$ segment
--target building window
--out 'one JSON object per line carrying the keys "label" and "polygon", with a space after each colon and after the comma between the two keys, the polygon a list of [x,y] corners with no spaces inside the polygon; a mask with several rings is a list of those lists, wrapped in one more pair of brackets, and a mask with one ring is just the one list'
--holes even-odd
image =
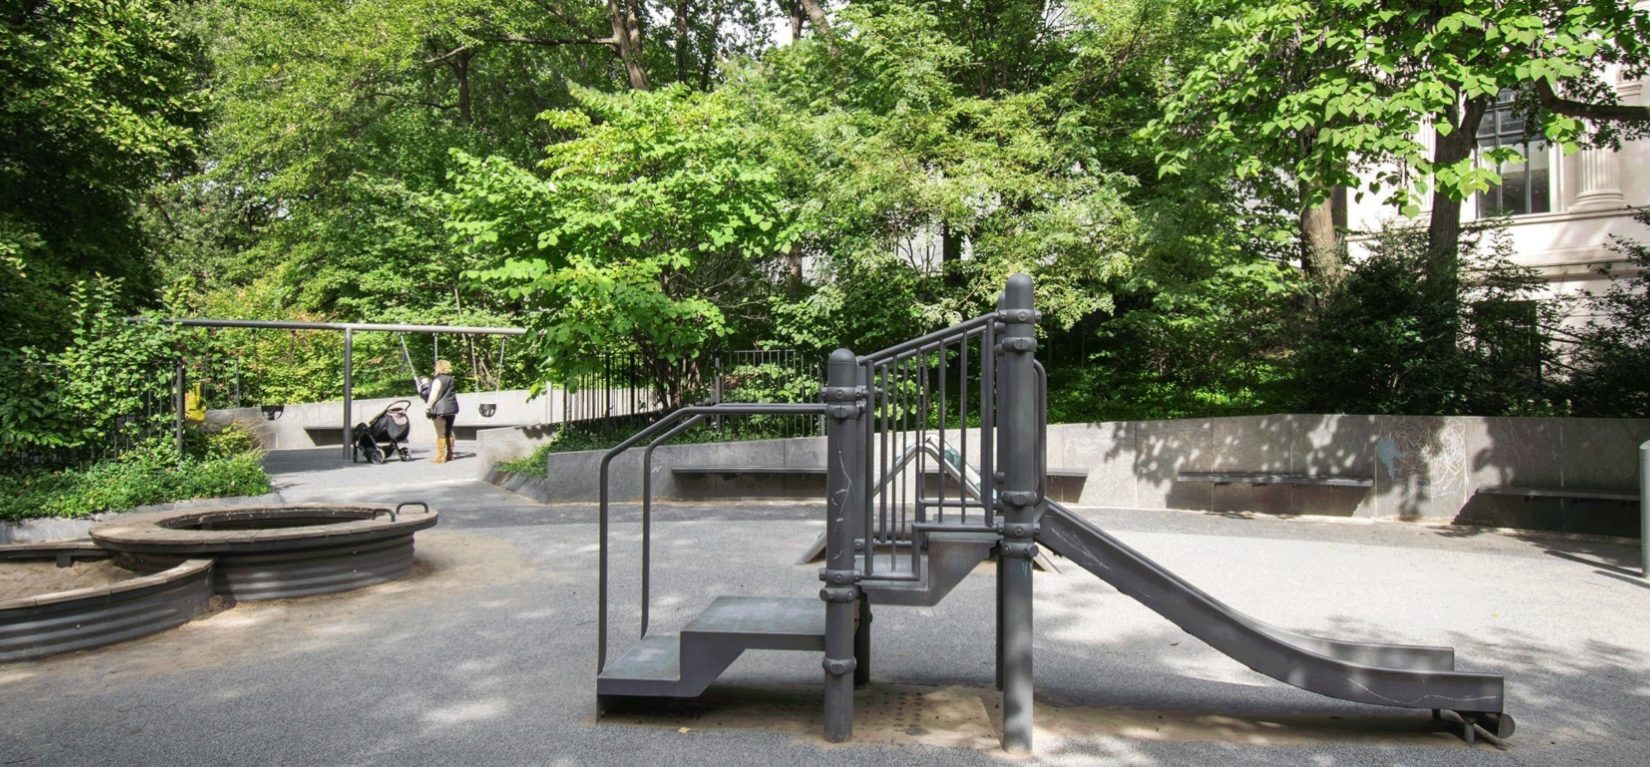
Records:
{"label": "building window", "polygon": [[1500,147],[1512,148],[1524,156],[1522,161],[1500,163],[1497,167],[1503,183],[1477,195],[1479,217],[1512,216],[1551,212],[1549,185],[1550,167],[1549,145],[1540,134],[1531,135],[1524,115],[1514,108],[1512,92],[1504,91],[1483,118],[1476,136],[1480,153]]}

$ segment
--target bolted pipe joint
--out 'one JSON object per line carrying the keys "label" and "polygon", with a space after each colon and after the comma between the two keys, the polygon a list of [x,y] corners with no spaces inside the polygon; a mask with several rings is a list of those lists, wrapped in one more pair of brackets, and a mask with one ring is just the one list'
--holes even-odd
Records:
{"label": "bolted pipe joint", "polygon": [[841,677],[853,673],[857,666],[856,659],[852,657],[844,658],[834,658],[828,657],[822,660],[822,667],[827,674],[833,677]]}
{"label": "bolted pipe joint", "polygon": [[1040,552],[1034,543],[1027,541],[1016,541],[1004,540],[1000,545],[1002,557],[1006,559],[1019,559],[1032,560],[1036,558]]}
{"label": "bolted pipe joint", "polygon": [[857,579],[857,573],[852,570],[845,570],[822,568],[819,572],[819,580],[834,586],[841,586],[855,583]]}
{"label": "bolted pipe joint", "polygon": [[1002,524],[1002,534],[1007,538],[1021,538],[1030,539],[1035,537],[1039,530],[1039,524],[1036,522],[1010,522]]}
{"label": "bolted pipe joint", "polygon": [[1000,494],[1004,506],[1022,508],[1036,506],[1040,500],[1036,491],[1026,490],[1005,490]]}
{"label": "bolted pipe joint", "polygon": [[859,588],[852,586],[828,586],[820,590],[819,595],[821,600],[829,604],[855,602],[859,596]]}

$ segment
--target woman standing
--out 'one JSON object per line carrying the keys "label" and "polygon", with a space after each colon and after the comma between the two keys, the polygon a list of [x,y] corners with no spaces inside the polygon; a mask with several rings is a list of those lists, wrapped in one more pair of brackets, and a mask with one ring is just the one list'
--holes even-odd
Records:
{"label": "woman standing", "polygon": [[433,421],[436,437],[436,455],[432,463],[444,463],[456,457],[454,453],[454,419],[459,410],[456,387],[451,363],[444,359],[436,361],[434,379],[430,382],[425,396],[427,416]]}

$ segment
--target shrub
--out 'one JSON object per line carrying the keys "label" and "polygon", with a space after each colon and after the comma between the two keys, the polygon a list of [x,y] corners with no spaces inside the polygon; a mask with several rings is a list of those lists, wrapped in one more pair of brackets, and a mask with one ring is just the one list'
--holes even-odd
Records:
{"label": "shrub", "polygon": [[1451,301],[1433,304],[1426,286],[1426,232],[1402,229],[1383,232],[1373,243],[1370,257],[1356,264],[1342,286],[1328,298],[1299,356],[1302,403],[1306,411],[1428,415],[1536,416],[1554,413],[1555,359],[1542,329],[1556,324],[1560,306],[1536,298],[1543,284],[1535,270],[1513,264],[1510,241],[1493,231],[1488,249],[1478,247],[1482,232],[1472,232],[1462,240],[1460,291]]}
{"label": "shrub", "polygon": [[28,473],[0,476],[0,519],[21,519],[37,517],[83,517],[104,512],[125,510],[136,506],[199,498],[257,495],[271,491],[270,481],[255,453],[241,452],[233,455],[177,459],[166,448],[153,446],[128,452],[119,459],[100,462],[83,469]]}

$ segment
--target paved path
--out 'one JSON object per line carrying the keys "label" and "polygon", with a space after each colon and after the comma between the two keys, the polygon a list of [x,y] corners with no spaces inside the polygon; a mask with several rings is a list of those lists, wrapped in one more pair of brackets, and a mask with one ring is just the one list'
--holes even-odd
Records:
{"label": "paved path", "polygon": [[[151,638],[43,661],[0,666],[0,765],[472,765],[743,764],[939,765],[1019,763],[995,751],[990,576],[978,573],[933,609],[882,608],[876,614],[872,688],[861,694],[856,741],[835,747],[819,740],[818,656],[759,652],[739,661],[705,699],[669,708],[625,711],[593,721],[595,527],[589,504],[540,505],[466,477],[464,463],[342,467],[315,455],[277,455],[269,461],[288,500],[427,500],[443,512],[441,526],[418,536],[422,572],[410,579],[345,595],[237,606]],[[1158,765],[1650,765],[1644,725],[1650,716],[1650,588],[1633,577],[1636,558],[1630,546],[1397,525],[1090,510],[1108,529],[1230,604],[1283,626],[1362,639],[1455,644],[1462,667],[1504,673],[1520,732],[1506,743],[1469,746],[1432,726],[1425,712],[1395,711],[1320,698],[1261,677],[1207,647],[1075,567],[1037,576],[1038,756],[1030,763]],[[816,504],[669,504],[658,509],[654,627],[673,631],[717,594],[808,595],[818,590],[815,568],[792,563],[822,527]],[[626,506],[615,514],[615,622],[635,626],[637,510]]]}

